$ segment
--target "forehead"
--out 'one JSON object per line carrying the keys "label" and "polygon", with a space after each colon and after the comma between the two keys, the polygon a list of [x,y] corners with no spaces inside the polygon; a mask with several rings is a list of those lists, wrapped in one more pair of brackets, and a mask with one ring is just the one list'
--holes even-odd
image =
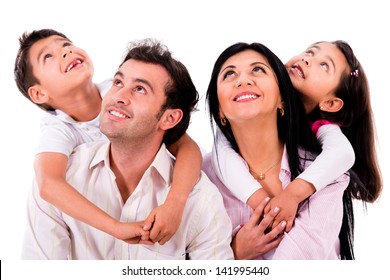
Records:
{"label": "forehead", "polygon": [[340,70],[348,69],[348,63],[344,55],[339,48],[335,45],[329,42],[322,42],[320,43],[314,44],[310,47],[317,49],[317,54],[329,57],[333,60],[337,68],[342,69]]}
{"label": "forehead", "polygon": [[120,66],[119,70],[125,80],[129,79],[130,80],[138,79],[147,80],[149,83],[160,86],[165,86],[169,82],[170,78],[168,71],[161,65],[157,64],[148,63],[132,59],[129,59]]}
{"label": "forehead", "polygon": [[222,67],[222,69],[229,65],[233,65],[237,66],[238,65],[242,65],[242,66],[258,62],[268,65],[270,65],[265,57],[265,56],[254,50],[250,49],[248,49],[235,54],[228,58],[225,62]]}
{"label": "forehead", "polygon": [[36,58],[43,52],[55,46],[60,45],[64,42],[69,42],[69,40],[57,35],[54,35],[37,41],[31,46],[30,51],[30,59],[32,59]]}

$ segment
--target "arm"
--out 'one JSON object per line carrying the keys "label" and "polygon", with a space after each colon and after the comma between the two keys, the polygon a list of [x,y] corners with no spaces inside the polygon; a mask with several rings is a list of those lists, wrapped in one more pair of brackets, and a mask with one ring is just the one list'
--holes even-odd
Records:
{"label": "arm", "polygon": [[133,237],[132,226],[130,223],[122,223],[113,218],[83,196],[66,181],[66,171],[68,158],[64,154],[58,153],[49,153],[47,152],[36,155],[34,164],[37,181],[40,190],[40,194],[43,199],[60,209],[60,210],[76,219],[86,223],[117,238],[128,242],[132,242],[131,238]]}
{"label": "arm", "polygon": [[355,159],[354,151],[352,146],[346,137],[342,132],[338,125],[332,124],[321,125],[316,135],[322,146],[322,151],[315,160],[303,173],[297,177],[310,183],[315,187],[316,191],[320,190],[347,171],[353,166]]}
{"label": "arm", "polygon": [[[268,195],[266,192],[250,173],[244,159],[240,155],[234,151],[225,137],[218,128],[216,138],[216,145],[212,152],[212,165],[217,176],[230,191],[239,199],[250,206],[254,209],[258,206],[260,202],[264,200]],[[236,176],[236,174],[243,174],[240,176]]]}
{"label": "arm", "polygon": [[318,139],[322,146],[322,151],[311,165],[294,180],[290,183],[282,193],[271,200],[270,207],[278,207],[282,208],[275,220],[276,224],[283,220],[287,221],[286,231],[290,230],[293,224],[298,204],[303,201],[315,192],[320,190],[351,168],[355,160],[354,151],[348,140],[337,125],[333,124],[326,124],[320,126],[316,134]]}
{"label": "arm", "polygon": [[180,224],[185,204],[189,195],[200,176],[202,161],[202,155],[198,146],[195,141],[186,134],[184,134],[178,141],[170,145],[168,149],[176,158],[175,168],[174,166],[172,183],[167,197],[164,204],[152,210],[152,211],[145,221],[145,230],[150,230],[150,239],[163,245],[172,237],[177,230]]}

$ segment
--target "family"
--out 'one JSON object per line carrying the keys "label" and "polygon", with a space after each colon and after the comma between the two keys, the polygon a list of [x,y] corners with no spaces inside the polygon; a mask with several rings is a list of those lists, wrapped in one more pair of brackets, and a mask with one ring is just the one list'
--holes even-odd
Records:
{"label": "family", "polygon": [[207,260],[240,259],[354,259],[353,242],[353,199],[371,204],[380,196],[383,184],[375,149],[375,130],[367,78],[351,47],[344,41],[326,41],[313,43],[303,52],[284,63],[263,44],[240,42],[227,47],[215,61],[206,94],[207,106],[215,142],[210,153],[203,156],[197,144],[186,132],[199,99],[199,94],[185,65],[173,57],[168,47],[153,38],[131,42],[124,58],[113,77],[99,84],[93,82],[93,64],[87,53],[60,32],[48,28],[22,34],[15,63],[14,74],[17,87],[24,96],[46,112],[42,120],[40,137],[34,162],[35,176],[28,199],[26,231],[22,251],[22,259],[174,259]]}

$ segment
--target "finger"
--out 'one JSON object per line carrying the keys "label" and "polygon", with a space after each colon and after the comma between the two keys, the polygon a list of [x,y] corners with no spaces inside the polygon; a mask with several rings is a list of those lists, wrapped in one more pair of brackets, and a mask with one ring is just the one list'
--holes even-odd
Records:
{"label": "finger", "polygon": [[159,242],[160,245],[163,245],[167,242],[172,238],[173,234],[166,234]]}
{"label": "finger", "polygon": [[288,232],[292,229],[293,224],[294,220],[292,219],[293,220],[288,220],[287,223],[285,231]]}
{"label": "finger", "polygon": [[149,237],[153,242],[157,242],[161,239],[161,235],[159,238],[160,232],[161,232],[159,227],[155,226],[153,226],[150,232]]}
{"label": "finger", "polygon": [[275,207],[274,209],[264,216],[264,217],[261,221],[258,227],[259,229],[259,231],[265,232],[267,228],[271,228],[274,221],[274,219],[279,212],[280,211],[279,207]]}
{"label": "finger", "polygon": [[258,225],[260,221],[265,205],[266,206],[270,199],[269,197],[266,197],[253,212],[247,224],[250,227],[254,227]]}
{"label": "finger", "polygon": [[276,239],[277,237],[283,233],[287,223],[285,222],[287,221],[283,221],[279,223],[278,226],[277,226],[268,233],[266,234],[266,238],[270,240]]}
{"label": "finger", "polygon": [[152,213],[145,219],[143,229],[146,230],[151,230],[152,226],[153,228],[153,224],[155,221],[155,216],[152,211]]}

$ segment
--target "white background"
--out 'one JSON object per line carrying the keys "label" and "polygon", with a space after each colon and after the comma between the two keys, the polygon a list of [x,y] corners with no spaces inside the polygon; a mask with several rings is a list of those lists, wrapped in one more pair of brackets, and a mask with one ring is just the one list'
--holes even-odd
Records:
{"label": "white background", "polygon": [[[365,273],[384,270],[383,264],[390,249],[388,233],[389,193],[386,184],[389,174],[388,149],[389,138],[385,124],[388,112],[389,76],[389,33],[390,21],[384,1],[341,1],[252,1],[248,0],[232,1],[122,1],[118,0],[92,1],[73,0],[63,1],[27,1],[14,0],[0,2],[0,76],[3,105],[0,111],[2,154],[1,158],[0,219],[1,225],[0,258],[7,261],[4,266],[9,272],[27,264],[19,259],[24,228],[26,196],[31,186],[33,149],[37,135],[41,111],[18,92],[13,79],[13,65],[18,46],[18,38],[23,32],[43,28],[52,28],[64,33],[78,46],[88,52],[95,65],[94,81],[99,82],[108,77],[112,77],[129,41],[149,37],[157,38],[167,45],[176,57],[188,67],[201,97],[199,104],[199,112],[195,113],[189,132],[202,148],[210,151],[212,140],[211,130],[205,110],[204,96],[214,62],[221,51],[231,44],[240,41],[264,43],[285,62],[293,55],[300,53],[310,44],[317,41],[342,39],[349,42],[366,71],[370,83],[373,109],[375,114],[379,144],[378,154],[385,184],[383,195],[376,203],[369,205],[365,213],[358,203],[356,210],[355,248],[357,263],[348,274],[361,275],[363,269]],[[27,273],[23,268],[18,273]]]}

